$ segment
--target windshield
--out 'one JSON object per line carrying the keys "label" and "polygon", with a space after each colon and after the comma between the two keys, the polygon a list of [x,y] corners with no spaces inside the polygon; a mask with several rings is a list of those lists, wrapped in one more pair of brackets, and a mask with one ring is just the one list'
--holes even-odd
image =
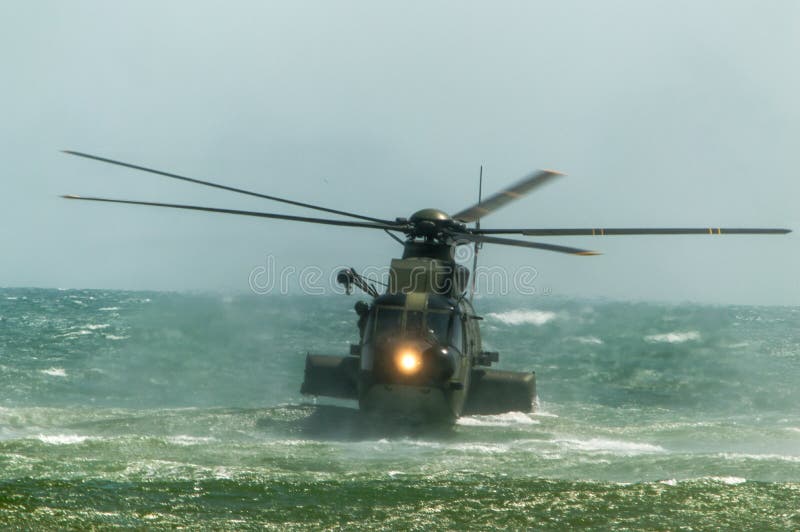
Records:
{"label": "windshield", "polygon": [[448,333],[450,317],[450,312],[428,312],[427,317],[427,328],[437,339],[440,344],[447,345],[448,341]]}
{"label": "windshield", "polygon": [[397,334],[401,327],[401,322],[403,314],[402,308],[382,307],[378,307],[376,311],[375,328],[374,335],[377,338],[387,335]]}
{"label": "windshield", "polygon": [[406,315],[406,332],[411,334],[416,333],[422,330],[423,326],[423,313],[419,311],[408,311]]}
{"label": "windshield", "polygon": [[408,311],[406,314],[405,333],[413,335],[415,334],[424,336],[430,334],[434,336],[440,344],[447,344],[450,315],[450,312],[441,312],[429,311],[426,313],[419,311]]}
{"label": "windshield", "polygon": [[[428,334],[434,336],[440,345],[452,345],[460,349],[461,341],[461,334],[460,321],[456,319],[452,320],[454,324],[451,331],[451,319],[453,315],[448,311],[430,310],[424,313],[420,311],[404,311],[402,307],[376,307],[375,316],[370,318],[370,322],[367,326],[367,339],[398,335],[404,332],[409,335],[420,335],[424,336]],[[405,317],[405,323],[403,329],[403,317]],[[451,341],[451,332],[453,336]]]}

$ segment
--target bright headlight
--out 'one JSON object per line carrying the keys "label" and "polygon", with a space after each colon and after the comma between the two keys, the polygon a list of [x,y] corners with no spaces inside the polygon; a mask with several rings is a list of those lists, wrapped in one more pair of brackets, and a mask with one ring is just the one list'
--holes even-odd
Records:
{"label": "bright headlight", "polygon": [[395,360],[398,370],[406,374],[416,373],[420,368],[422,363],[420,354],[416,351],[409,349],[404,349],[397,353]]}

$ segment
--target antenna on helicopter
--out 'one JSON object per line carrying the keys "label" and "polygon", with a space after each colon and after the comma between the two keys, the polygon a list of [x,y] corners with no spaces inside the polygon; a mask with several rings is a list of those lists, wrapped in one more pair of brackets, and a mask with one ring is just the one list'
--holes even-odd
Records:
{"label": "antenna on helicopter", "polygon": [[[481,242],[475,241],[474,246],[473,263],[471,284],[470,293],[470,302],[473,300],[476,287],[476,279],[477,261],[479,250],[482,246]],[[482,199],[482,165],[480,166],[479,177],[478,204],[480,204]],[[480,218],[477,218],[475,224],[476,230],[480,230]]]}

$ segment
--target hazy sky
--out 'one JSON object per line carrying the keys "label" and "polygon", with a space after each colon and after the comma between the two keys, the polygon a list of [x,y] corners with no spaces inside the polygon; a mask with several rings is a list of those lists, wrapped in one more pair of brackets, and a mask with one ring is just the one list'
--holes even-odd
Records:
{"label": "hazy sky", "polygon": [[[475,201],[479,165],[485,165],[485,190],[494,191],[536,168],[555,168],[570,175],[484,220],[483,227],[768,226],[800,229],[800,67],[800,1],[770,1],[350,2],[4,1],[0,4],[0,148],[3,201],[0,210],[0,285],[247,292],[249,273],[272,256],[277,267],[383,266],[402,250],[382,232],[137,207],[70,202],[56,196],[66,193],[187,203],[315,216],[313,212],[63,155],[61,149],[85,151],[280,196],[392,219],[429,206],[455,212]],[[522,249],[485,246],[481,262],[514,270],[526,265],[538,270],[537,287],[555,295],[712,302],[798,305],[800,301],[800,249],[797,233],[787,236],[614,237],[539,239],[600,250],[602,257],[579,257]]]}

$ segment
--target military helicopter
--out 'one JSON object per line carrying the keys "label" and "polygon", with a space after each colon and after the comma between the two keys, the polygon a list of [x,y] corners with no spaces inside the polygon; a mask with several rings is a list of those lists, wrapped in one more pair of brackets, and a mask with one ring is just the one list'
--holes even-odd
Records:
{"label": "military helicopter", "polygon": [[346,356],[307,354],[302,394],[356,400],[361,411],[386,418],[423,422],[454,422],[459,416],[533,410],[536,399],[535,372],[515,372],[490,369],[499,359],[499,353],[483,350],[479,325],[481,318],[471,304],[475,286],[468,269],[454,260],[457,246],[474,246],[473,273],[477,264],[477,252],[483,244],[514,246],[581,256],[598,255],[595,251],[547,243],[507,238],[499,235],[546,236],[661,235],[696,234],[787,234],[789,229],[757,228],[526,228],[484,229],[480,220],[521,197],[564,175],[552,170],[535,171],[505,189],[483,199],[480,179],[477,203],[451,215],[439,209],[428,208],[417,211],[407,218],[383,219],[272,196],[80,152],[66,150],[68,154],[193,183],[350,218],[346,220],[143,201],[64,195],[66,199],[181,209],[385,231],[403,246],[402,258],[391,260],[389,283],[381,294],[372,282],[351,269],[341,270],[336,278],[349,292],[356,286],[373,299],[369,303],[360,301],[354,306],[358,316],[359,341]]}

